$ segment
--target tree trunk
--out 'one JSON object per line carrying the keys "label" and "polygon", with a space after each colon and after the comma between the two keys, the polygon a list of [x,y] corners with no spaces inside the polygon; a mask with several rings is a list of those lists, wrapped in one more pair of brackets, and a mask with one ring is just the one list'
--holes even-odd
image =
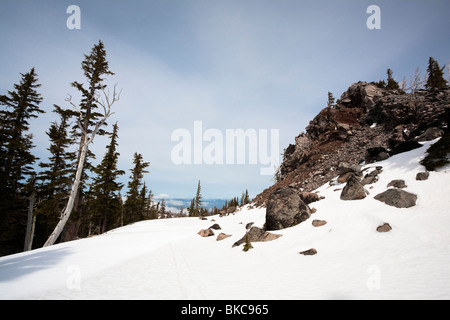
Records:
{"label": "tree trunk", "polygon": [[63,212],[57,225],[52,233],[44,245],[44,247],[48,246],[53,245],[63,230],[65,225],[69,218],[73,208],[75,199],[77,198],[77,194],[80,182],[86,156],[88,148],[89,141],[88,140],[88,136],[84,134],[84,142],[82,148],[81,153],[78,164],[74,183],[72,186],[72,188],[68,202]]}
{"label": "tree trunk", "polygon": [[37,217],[33,216],[33,211],[35,199],[35,191],[33,191],[30,197],[29,201],[29,205],[27,223],[26,233],[24,247],[24,251],[28,251],[31,250],[32,246],[33,239],[34,233],[34,227],[36,218]]}

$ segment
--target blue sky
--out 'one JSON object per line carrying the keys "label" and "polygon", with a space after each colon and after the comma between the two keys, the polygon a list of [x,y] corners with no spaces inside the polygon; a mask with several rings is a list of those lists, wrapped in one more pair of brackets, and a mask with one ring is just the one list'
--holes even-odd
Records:
{"label": "blue sky", "polygon": [[[80,66],[84,56],[100,38],[105,43],[111,70],[117,74],[108,80],[111,85],[115,83],[124,91],[109,124],[119,121],[119,167],[127,172],[122,181],[127,182],[134,152],[142,153],[146,161],[152,162],[145,180],[155,194],[168,194],[175,197],[193,197],[199,179],[206,197],[232,198],[247,188],[252,197],[271,185],[271,176],[260,176],[261,165],[175,165],[171,160],[171,150],[177,144],[171,141],[171,133],[180,127],[193,131],[194,121],[202,121],[204,130],[211,128],[224,132],[228,129],[279,129],[280,154],[326,104],[328,90],[338,98],[353,82],[386,79],[386,68],[391,68],[398,81],[412,76],[418,67],[424,75],[430,55],[442,65],[450,63],[450,2],[446,0],[419,1],[415,0],[374,1],[228,0],[205,0],[61,1],[1,0],[0,5],[0,94],[5,94],[20,78],[19,72],[24,73],[35,67],[40,79],[44,101],[41,106],[48,112],[32,122],[31,128],[36,146],[35,153],[46,161],[48,142],[45,132],[56,116],[51,112],[53,103],[64,106],[67,94],[76,94],[70,86],[71,81],[84,81]],[[381,8],[381,30],[368,30],[366,8],[374,3]],[[68,30],[66,8],[74,3],[81,9],[81,30]],[[107,140],[98,136],[91,149],[97,154],[97,163],[103,156]]]}

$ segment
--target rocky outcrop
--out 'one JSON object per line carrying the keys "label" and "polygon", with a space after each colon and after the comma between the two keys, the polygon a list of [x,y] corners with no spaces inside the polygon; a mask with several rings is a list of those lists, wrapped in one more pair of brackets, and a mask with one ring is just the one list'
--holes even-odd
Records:
{"label": "rocky outcrop", "polygon": [[309,218],[311,214],[310,209],[302,200],[298,191],[292,188],[280,188],[271,194],[269,198],[266,210],[266,230],[278,230],[294,226],[304,221]]}
{"label": "rocky outcrop", "polygon": [[295,138],[295,143],[288,146],[285,150],[280,168],[282,176],[282,180],[273,186],[265,190],[253,200],[257,206],[266,205],[269,197],[276,189],[290,186],[302,191],[312,191],[340,175],[338,168],[339,164],[343,162],[354,164],[368,163],[385,160],[389,157],[421,146],[417,141],[432,139],[440,135],[450,122],[450,89],[442,90],[419,90],[412,94],[407,94],[399,90],[391,90],[379,88],[373,83],[359,82],[353,84],[343,93],[334,106],[325,108],[310,122],[305,131]]}

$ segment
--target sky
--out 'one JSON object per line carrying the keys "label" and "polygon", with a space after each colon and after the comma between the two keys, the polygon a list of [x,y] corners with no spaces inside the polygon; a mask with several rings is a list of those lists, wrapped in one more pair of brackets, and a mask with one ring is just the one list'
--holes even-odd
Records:
{"label": "sky", "polygon": [[[425,75],[429,56],[434,57],[442,66],[450,63],[450,2],[446,0],[343,1],[261,0],[120,0],[97,1],[0,0],[0,94],[4,94],[20,81],[20,75],[35,67],[42,85],[39,90],[44,100],[40,107],[47,112],[31,122],[30,129],[36,146],[33,152],[43,161],[47,161],[49,142],[45,132],[57,117],[52,111],[54,104],[70,108],[65,100],[69,94],[77,96],[70,82],[86,82],[80,63],[100,39],[104,43],[110,68],[115,74],[106,81],[110,87],[117,83],[122,92],[120,100],[113,107],[114,114],[107,122],[119,124],[119,168],[127,172],[120,180],[127,185],[135,151],[141,153],[150,166],[144,180],[155,195],[166,194],[172,197],[193,198],[200,179],[204,198],[233,198],[247,189],[252,198],[273,183],[271,175],[261,175],[261,169],[271,167],[262,161],[261,150],[277,146],[279,156],[326,104],[328,90],[337,98],[354,82],[386,79],[386,69],[391,68],[397,81],[413,76],[416,67]],[[226,148],[227,130],[235,132],[239,129],[256,133],[257,140],[245,148],[243,165],[225,161],[231,150]],[[191,163],[178,164],[173,155],[177,146],[188,150],[188,137],[173,140],[174,132],[190,133]],[[102,160],[109,139],[97,136],[91,148],[97,155],[94,165]],[[71,4],[80,7],[80,29],[69,29],[66,22],[74,16],[66,10]],[[374,13],[366,10],[371,4],[380,7],[380,29],[369,29],[366,22]],[[205,157],[195,165],[194,154],[200,149],[200,156],[212,150],[207,147],[215,146],[213,156],[222,155],[223,160],[209,164]],[[259,151],[256,161],[251,162],[252,149]],[[271,146],[263,139],[266,132],[266,139],[277,138]],[[213,135],[209,141],[206,132]]]}

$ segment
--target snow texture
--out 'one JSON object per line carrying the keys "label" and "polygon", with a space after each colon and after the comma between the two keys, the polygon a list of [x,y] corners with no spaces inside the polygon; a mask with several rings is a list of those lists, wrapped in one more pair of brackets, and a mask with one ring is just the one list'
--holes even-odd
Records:
{"label": "snow texture", "polygon": [[[0,299],[413,299],[450,299],[450,199],[448,195],[450,184],[448,168],[437,172],[431,172],[428,181],[415,181],[416,173],[426,170],[419,163],[431,142],[426,142],[424,147],[364,167],[383,166],[378,182],[364,186],[370,194],[363,200],[345,201],[339,200],[342,185],[336,182],[322,186],[317,191],[324,199],[310,205],[318,210],[309,219],[294,227],[270,232],[284,235],[272,242],[254,242],[251,250],[243,253],[242,246],[232,248],[232,244],[244,236],[246,223],[253,222],[255,226],[262,227],[265,221],[265,208],[245,209],[225,217],[213,216],[204,221],[197,218],[185,218],[144,221],[113,230],[102,235],[8,256],[0,257]],[[387,184],[394,179],[404,179],[407,186],[404,190],[419,195],[416,206],[405,209],[391,207],[372,198],[387,189]],[[203,238],[196,234],[201,229],[205,229],[218,222],[222,230],[216,231],[214,237]],[[380,233],[375,228],[388,222],[392,231]],[[317,250],[317,255],[305,256],[298,253],[313,248]],[[325,225],[318,227],[311,225],[314,218],[327,221]],[[233,235],[223,240],[215,241],[220,232]]]}

